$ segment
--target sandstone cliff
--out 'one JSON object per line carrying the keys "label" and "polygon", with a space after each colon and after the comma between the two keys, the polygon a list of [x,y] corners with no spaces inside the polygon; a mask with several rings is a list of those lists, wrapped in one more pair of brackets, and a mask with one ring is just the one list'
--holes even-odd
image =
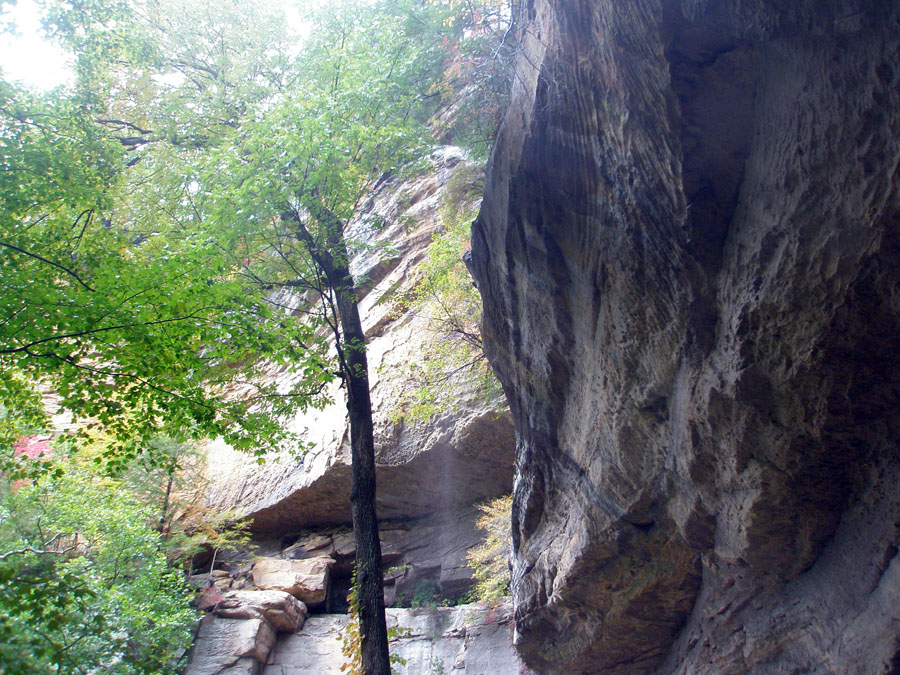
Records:
{"label": "sandstone cliff", "polygon": [[[366,335],[375,423],[379,516],[384,519],[415,518],[467,506],[484,499],[509,492],[512,482],[514,441],[512,425],[502,397],[485,401],[483,394],[468,387],[465,372],[446,383],[454,404],[427,421],[408,421],[395,417],[397,401],[417,383],[408,381],[403,365],[420,359],[427,340],[443,339],[430,318],[404,309],[397,300],[417,284],[416,269],[433,237],[442,227],[441,209],[447,196],[445,188],[453,173],[468,164],[461,150],[447,146],[434,151],[431,170],[411,179],[387,178],[381,182],[350,227],[348,237],[358,245],[350,267],[361,288],[360,311]],[[312,410],[293,419],[287,424],[313,446],[309,453],[297,458],[288,449],[262,463],[219,442],[210,442],[208,448],[209,506],[252,518],[254,533],[276,535],[295,533],[304,528],[350,522],[350,470],[349,432],[344,394],[335,381],[331,392],[334,403],[322,411]],[[301,300],[286,293],[280,303],[299,306]],[[285,374],[274,370],[268,376],[276,381]]]}
{"label": "sandstone cliff", "polygon": [[900,213],[898,209],[900,139],[900,4],[895,0],[524,0],[520,11],[521,51],[511,106],[493,152],[482,210],[473,228],[473,265],[484,302],[485,348],[509,398],[518,438],[513,528],[515,552],[513,583],[518,648],[539,672],[886,672],[900,667],[900,452]]}
{"label": "sandstone cliff", "polygon": [[[429,316],[397,301],[414,287],[431,238],[443,228],[444,207],[455,199],[452,187],[478,171],[458,148],[438,148],[431,157],[432,169],[414,177],[384,177],[350,226],[350,237],[359,245],[350,265],[362,295],[360,309],[366,334],[376,431],[378,501],[387,604],[409,604],[419,596],[434,593],[426,602],[463,598],[475,582],[466,555],[484,536],[475,526],[479,513],[473,504],[511,491],[515,433],[502,395],[486,396],[464,368],[443,384],[449,404],[429,420],[398,419],[397,401],[418,384],[409,380],[407,364],[420,362],[430,340],[444,339]],[[342,392],[335,383],[332,406],[291,419],[289,425],[313,445],[309,452],[298,458],[287,449],[262,463],[219,442],[207,443],[208,506],[249,517],[254,540],[245,552],[218,554],[214,571],[191,578],[204,591],[199,602],[206,612],[184,675],[339,673],[346,659],[341,652],[341,633],[347,621],[346,604],[355,553],[349,502],[351,473],[347,414]],[[391,648],[409,661],[403,672],[517,673],[524,672],[511,644],[511,615],[507,608],[463,606],[451,608],[389,609],[389,620],[409,630]],[[304,300],[285,293],[278,302],[300,308]],[[267,376],[276,381],[288,375],[274,368]],[[306,622],[307,610],[317,613]]]}

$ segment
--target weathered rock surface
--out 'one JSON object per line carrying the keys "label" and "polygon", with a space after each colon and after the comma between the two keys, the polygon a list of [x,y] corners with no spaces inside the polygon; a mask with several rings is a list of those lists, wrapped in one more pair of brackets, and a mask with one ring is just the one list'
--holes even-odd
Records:
{"label": "weathered rock surface", "polygon": [[[491,609],[475,605],[464,605],[450,608],[426,608],[417,610],[387,609],[388,624],[405,630],[404,634],[392,642],[391,651],[407,661],[405,666],[397,666],[398,672],[412,675],[441,672],[474,675],[520,675],[525,672],[512,646],[512,618],[509,606]],[[309,618],[301,632],[281,637],[261,675],[340,674],[345,660],[341,653],[341,632],[347,624],[347,615],[318,615]]]}
{"label": "weathered rock surface", "polygon": [[[296,631],[295,621],[298,615],[301,624],[308,610],[328,613],[346,611],[355,554],[354,536],[349,526],[334,526],[275,540],[256,540],[251,550],[221,553],[216,560],[221,567],[210,573],[191,576],[191,582],[202,592],[197,601],[199,607],[223,618],[264,618],[276,632]],[[482,542],[484,534],[474,525],[481,513],[475,506],[451,510],[414,521],[388,521],[380,524],[386,605],[408,606],[415,600],[420,602],[461,601],[475,585],[474,572],[469,566],[467,557],[470,550]]]}
{"label": "weathered rock surface", "polygon": [[254,564],[252,572],[254,585],[259,589],[281,591],[289,594],[309,606],[319,606],[325,603],[329,587],[330,569],[334,561],[331,557],[322,556],[299,560],[265,557],[259,558]]}
{"label": "weathered rock surface", "polygon": [[900,581],[900,484],[897,480],[900,433],[900,173],[900,3],[894,0],[763,1],[721,0],[525,0],[520,18],[522,50],[511,106],[493,153],[481,214],[473,229],[473,265],[483,298],[485,347],[510,401],[518,439],[513,531],[515,551],[513,582],[518,645],[529,664],[546,673],[613,672],[889,672],[900,662]]}
{"label": "weathered rock surface", "polygon": [[306,606],[288,593],[276,590],[245,590],[227,592],[210,607],[211,612],[205,616],[201,622],[195,643],[191,651],[184,675],[258,675],[261,665],[265,663],[275,643],[277,632],[294,632],[302,628],[307,612]]}
{"label": "weathered rock surface", "polygon": [[262,619],[276,632],[295,632],[301,628],[307,613],[307,607],[292,594],[279,590],[242,590],[227,592],[215,607],[215,615],[223,618],[236,619]]}
{"label": "weathered rock surface", "polygon": [[251,619],[230,619],[209,615],[202,620],[190,660],[184,675],[255,675],[259,673],[260,665],[265,662],[275,642],[276,633],[265,620],[257,618]]}
{"label": "weathered rock surface", "polygon": [[474,583],[473,571],[468,565],[467,557],[469,550],[481,543],[484,533],[476,528],[475,524],[479,514],[475,508],[470,508],[447,511],[411,524],[407,531],[393,539],[393,548],[403,553],[394,564],[398,570],[393,576],[392,584],[386,585],[386,599],[389,603],[407,601],[414,597],[418,588],[425,584],[433,583],[437,594],[443,598],[459,599],[469,591]]}
{"label": "weathered rock surface", "polygon": [[[359,307],[366,335],[375,422],[379,516],[384,519],[415,518],[473,503],[511,490],[515,439],[511,419],[502,400],[484,402],[461,378],[450,385],[456,388],[458,407],[426,422],[392,422],[391,414],[405,389],[416,386],[405,378],[405,366],[419,359],[425,342],[437,336],[430,318],[401,311],[396,299],[416,284],[415,270],[433,236],[442,226],[440,211],[445,197],[444,188],[455,170],[467,167],[460,150],[444,147],[433,154],[434,171],[413,180],[384,179],[350,227],[350,237],[361,244],[350,266],[364,294]],[[315,526],[350,522],[350,478],[348,426],[343,394],[336,382],[332,394],[336,402],[325,410],[297,416],[289,425],[315,447],[299,461],[286,452],[260,466],[255,459],[213,441],[208,448],[209,506],[252,517],[255,533],[284,534]],[[288,306],[299,301],[286,295],[281,300]],[[269,376],[276,379],[284,375],[276,371]]]}
{"label": "weathered rock surface", "polygon": [[[408,604],[421,589],[433,591],[438,598],[457,601],[465,596],[474,584],[473,570],[468,566],[467,553],[482,541],[484,534],[474,525],[480,514],[474,506],[446,511],[420,520],[381,522],[380,528],[386,604]],[[346,610],[346,602],[356,550],[354,536],[348,525],[305,532],[288,538],[289,544],[278,551],[276,542],[260,543],[252,567],[252,579],[243,580],[241,570],[247,568],[242,559],[231,561],[226,554],[220,558],[227,570],[216,570],[214,582],[215,590],[222,592],[242,583],[258,588],[278,589],[300,598],[314,610],[332,612]],[[206,587],[208,575],[197,575],[198,585]]]}

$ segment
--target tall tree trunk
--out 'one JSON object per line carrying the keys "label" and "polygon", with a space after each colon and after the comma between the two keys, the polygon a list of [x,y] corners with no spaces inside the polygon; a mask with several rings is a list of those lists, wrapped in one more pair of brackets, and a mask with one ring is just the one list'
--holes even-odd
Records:
{"label": "tall tree trunk", "polygon": [[167,521],[171,496],[175,475],[175,470],[173,466],[170,466],[167,470],[167,481],[162,508],[158,524],[158,530],[163,536],[168,535]]}
{"label": "tall tree trunk", "polygon": [[352,478],[351,501],[356,550],[356,590],[358,594],[363,672],[367,675],[390,675],[390,666],[384,602],[380,544],[376,511],[376,479],[372,411],[369,388],[365,342],[355,294],[352,287],[337,291],[337,299],[344,340],[343,346],[347,370],[345,374],[352,457]]}
{"label": "tall tree trunk", "polygon": [[356,548],[356,590],[358,598],[363,673],[367,675],[391,675],[383,590],[383,579],[376,507],[376,479],[374,449],[374,434],[364,334],[358,308],[358,300],[349,266],[349,258],[339,219],[325,207],[317,206],[314,215],[326,234],[326,246],[320,246],[311,235],[296,212],[285,213],[298,225],[298,235],[325,275],[329,287],[335,294],[342,336],[337,346],[342,356],[341,369],[347,391],[347,404],[350,422],[352,470],[351,506]]}

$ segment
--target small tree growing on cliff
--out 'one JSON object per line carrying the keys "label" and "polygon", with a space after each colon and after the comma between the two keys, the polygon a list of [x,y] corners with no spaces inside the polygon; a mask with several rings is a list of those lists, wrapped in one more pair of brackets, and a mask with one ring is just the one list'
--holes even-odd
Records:
{"label": "small tree growing on cliff", "polygon": [[[481,316],[481,299],[464,262],[465,252],[470,248],[470,225],[477,213],[484,181],[483,170],[477,164],[465,162],[456,166],[443,191],[444,199],[440,212],[443,228],[434,237],[427,251],[427,257],[418,268],[419,278],[414,288],[399,301],[400,306],[423,317],[432,335],[425,343],[420,358],[413,362],[400,364],[406,382],[413,386],[405,388],[391,413],[392,419],[424,420],[459,403],[460,386],[467,393],[486,400],[493,400],[501,395],[500,387],[493,375],[483,353],[480,330]],[[447,387],[452,380],[460,384],[455,387]]]}
{"label": "small tree growing on cliff", "polygon": [[493,604],[509,593],[510,576],[509,571],[509,558],[512,548],[512,538],[510,530],[512,503],[512,495],[506,495],[481,504],[478,507],[482,514],[477,521],[477,527],[484,532],[484,541],[468,552],[467,559],[475,574],[476,584],[472,591],[472,597],[477,600]]}

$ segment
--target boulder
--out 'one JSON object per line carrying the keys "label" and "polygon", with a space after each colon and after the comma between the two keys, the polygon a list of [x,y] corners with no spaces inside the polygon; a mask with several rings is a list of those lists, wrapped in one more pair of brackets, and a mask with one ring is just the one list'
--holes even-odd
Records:
{"label": "boulder", "polygon": [[241,619],[233,619],[208,615],[202,620],[184,675],[256,675],[259,671],[259,665],[265,662],[275,642],[276,634],[272,627],[261,618]]}
{"label": "boulder", "polygon": [[335,561],[329,557],[320,557],[298,560],[290,560],[278,558],[262,557],[257,560],[253,567],[253,582],[256,587],[265,590],[281,591],[289,594],[311,607],[319,606],[325,603],[328,594],[330,579],[330,569]]}
{"label": "boulder", "polygon": [[354,534],[351,530],[350,532],[343,532],[335,534],[333,538],[333,546],[332,550],[335,557],[351,557],[355,556],[355,539]]}
{"label": "boulder", "polygon": [[307,611],[305,604],[289,593],[279,590],[239,590],[227,592],[214,608],[214,614],[220,617],[234,619],[263,619],[277,632],[295,632],[302,627]]}
{"label": "boulder", "polygon": [[301,559],[330,554],[333,550],[333,539],[331,535],[314,534],[302,537],[282,551],[282,557],[289,559]]}

